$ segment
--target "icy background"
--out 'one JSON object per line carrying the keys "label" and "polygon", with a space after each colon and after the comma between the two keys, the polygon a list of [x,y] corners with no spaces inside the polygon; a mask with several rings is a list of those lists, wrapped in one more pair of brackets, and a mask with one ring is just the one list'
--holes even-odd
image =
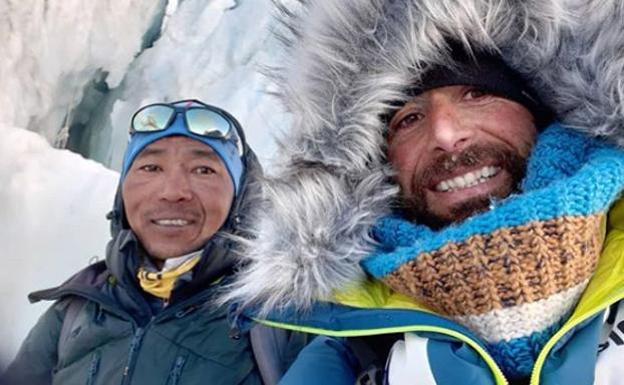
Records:
{"label": "icy background", "polygon": [[271,133],[286,127],[288,120],[277,101],[266,94],[270,87],[256,69],[276,60],[277,44],[269,32],[272,23],[270,0],[53,0],[0,0],[0,179],[0,294],[3,299],[3,309],[0,313],[0,369],[14,354],[28,331],[48,304],[29,305],[26,298],[28,292],[57,285],[96,258],[102,258],[109,235],[105,214],[111,207],[127,135],[128,120],[132,112],[142,104],[157,101],[195,98],[221,106],[236,116],[245,128],[249,142],[265,163],[274,150]]}

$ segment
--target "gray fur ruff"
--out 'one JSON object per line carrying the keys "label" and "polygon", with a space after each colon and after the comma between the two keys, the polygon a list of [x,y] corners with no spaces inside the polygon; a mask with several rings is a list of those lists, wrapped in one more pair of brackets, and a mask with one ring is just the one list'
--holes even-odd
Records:
{"label": "gray fur ruff", "polygon": [[261,314],[291,306],[304,311],[316,300],[329,299],[335,293],[361,281],[365,275],[358,263],[376,247],[369,234],[372,225],[389,211],[398,191],[384,157],[384,123],[380,117],[391,109],[388,101],[409,100],[402,88],[418,82],[421,75],[430,65],[449,62],[445,35],[470,46],[500,52],[509,65],[525,76],[540,96],[556,113],[560,121],[578,130],[624,145],[624,2],[617,0],[324,0],[290,1],[277,5],[279,25],[278,35],[285,45],[283,65],[271,74],[293,119],[291,130],[281,140],[275,174],[264,181],[264,199],[253,229],[255,239],[245,244],[241,254],[245,262],[224,300],[255,307]]}

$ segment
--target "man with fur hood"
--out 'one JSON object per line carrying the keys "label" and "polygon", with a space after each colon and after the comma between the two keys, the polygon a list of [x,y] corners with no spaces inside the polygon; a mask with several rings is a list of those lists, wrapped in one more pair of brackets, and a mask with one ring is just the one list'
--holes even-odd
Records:
{"label": "man with fur hood", "polygon": [[248,333],[231,339],[226,309],[215,306],[214,299],[229,275],[236,260],[233,243],[225,233],[237,234],[250,208],[249,186],[260,171],[255,155],[248,146],[239,123],[224,110],[192,100],[170,103],[158,103],[142,107],[133,117],[118,190],[111,218],[112,240],[108,243],[106,260],[92,264],[58,287],[33,293],[28,297],[32,301],[54,301],[28,335],[16,357],[5,373],[3,384],[45,385],[112,384],[261,384]]}
{"label": "man with fur hood", "polygon": [[267,205],[257,223],[257,236],[244,255],[249,259],[228,297],[238,303],[238,326],[251,318],[269,326],[321,335],[305,348],[282,380],[283,384],[573,384],[623,384],[624,372],[624,201],[618,200],[624,188],[624,133],[624,6],[619,0],[514,2],[508,1],[393,0],[339,1],[319,0],[281,6],[286,48],[285,67],[277,72],[284,101],[293,115],[293,127],[281,147],[276,175],[266,182]]}

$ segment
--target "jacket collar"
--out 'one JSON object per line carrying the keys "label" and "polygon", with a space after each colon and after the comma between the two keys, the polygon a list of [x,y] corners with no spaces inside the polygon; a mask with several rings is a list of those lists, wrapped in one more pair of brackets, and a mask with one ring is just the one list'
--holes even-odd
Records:
{"label": "jacket collar", "polygon": [[[203,250],[200,262],[195,266],[192,280],[186,284],[174,290],[171,297],[171,302],[174,303],[188,298],[201,291],[225,275],[230,274],[233,268],[235,259],[232,255],[233,243],[217,233],[208,241]],[[112,275],[127,288],[141,292],[136,275],[141,262],[139,241],[131,230],[123,229],[107,244],[107,254],[106,263]]]}

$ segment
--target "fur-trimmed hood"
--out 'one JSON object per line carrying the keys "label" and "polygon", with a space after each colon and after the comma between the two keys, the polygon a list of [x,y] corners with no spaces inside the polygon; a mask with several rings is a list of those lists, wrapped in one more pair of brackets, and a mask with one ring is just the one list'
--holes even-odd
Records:
{"label": "fur-trimmed hood", "polygon": [[592,135],[606,137],[620,145],[624,145],[624,3],[619,0],[324,0],[291,1],[278,4],[280,25],[278,33],[285,45],[283,65],[272,74],[280,90],[282,100],[293,116],[293,125],[281,142],[274,175],[267,178],[264,187],[266,200],[254,227],[256,238],[242,254],[247,261],[227,298],[245,306],[255,305],[263,312],[290,306],[306,309],[315,299],[325,299],[365,277],[359,262],[376,247],[370,236],[371,226],[381,217],[389,213],[391,203],[398,193],[384,155],[384,124],[382,116],[390,111],[392,102],[409,100],[405,86],[416,83],[429,66],[450,62],[445,41],[450,38],[474,49],[500,52],[507,63],[526,78],[564,124]]}

